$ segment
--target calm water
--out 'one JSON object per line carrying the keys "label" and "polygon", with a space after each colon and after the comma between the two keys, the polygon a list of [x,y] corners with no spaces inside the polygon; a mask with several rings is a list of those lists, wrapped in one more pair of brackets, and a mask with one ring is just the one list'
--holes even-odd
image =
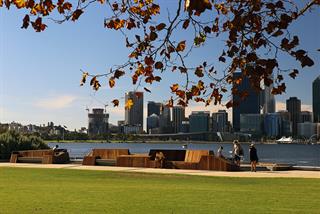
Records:
{"label": "calm water", "polygon": [[[320,145],[302,145],[294,144],[290,145],[286,144],[255,144],[258,152],[259,160],[262,162],[287,163],[294,164],[302,166],[320,166]],[[59,148],[63,148],[68,150],[71,157],[74,158],[82,158],[86,154],[90,152],[94,148],[128,148],[131,153],[148,153],[150,149],[183,149],[181,144],[174,143],[166,144],[130,143],[49,143],[49,146],[52,147],[58,144]],[[198,144],[188,143],[188,149],[199,149],[212,150],[216,152],[219,146],[222,145],[224,148],[224,155],[228,157],[231,154],[228,152],[232,150],[232,143],[227,143],[221,144],[217,143],[213,144]],[[242,144],[245,153],[244,157],[244,161],[247,162],[249,158],[248,156],[249,146],[248,144]]]}

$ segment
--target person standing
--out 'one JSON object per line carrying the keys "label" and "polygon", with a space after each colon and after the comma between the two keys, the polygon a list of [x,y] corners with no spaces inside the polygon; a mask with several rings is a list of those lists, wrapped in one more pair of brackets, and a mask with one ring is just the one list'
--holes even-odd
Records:
{"label": "person standing", "polygon": [[[235,140],[233,143],[233,150],[232,152],[234,161],[239,167],[240,165],[240,161],[241,157],[239,156],[243,155],[243,152],[241,147],[238,141],[239,140]],[[241,153],[242,151],[242,155]]]}
{"label": "person standing", "polygon": [[254,172],[252,171],[256,172],[256,166],[258,162],[258,158],[257,151],[254,145],[255,144],[251,144],[249,148],[249,153],[251,165],[251,171]]}

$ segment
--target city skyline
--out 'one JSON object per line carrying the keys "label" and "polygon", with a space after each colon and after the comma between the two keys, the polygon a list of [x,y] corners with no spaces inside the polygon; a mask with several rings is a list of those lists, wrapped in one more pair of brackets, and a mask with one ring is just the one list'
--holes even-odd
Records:
{"label": "city skyline", "polygon": [[[71,129],[83,127],[87,125],[86,108],[103,108],[108,103],[107,110],[110,115],[110,122],[115,125],[118,120],[124,120],[124,93],[135,88],[132,84],[129,75],[118,82],[114,89],[109,89],[106,82],[98,92],[94,92],[88,85],[80,87],[81,69],[95,73],[103,73],[115,64],[120,64],[127,58],[128,51],[118,33],[113,31],[106,31],[101,25],[104,18],[103,8],[94,6],[75,23],[69,22],[61,25],[50,23],[45,32],[36,33],[30,29],[26,30],[20,29],[23,12],[14,9],[0,14],[0,116],[0,122],[4,123],[14,121],[25,123],[42,124],[51,121],[64,124]],[[285,109],[285,100],[292,96],[298,97],[304,105],[301,110],[312,110],[312,81],[319,75],[320,67],[319,53],[315,47],[320,47],[320,28],[314,27],[319,25],[320,12],[318,8],[292,25],[292,32],[300,35],[300,42],[315,62],[314,67],[301,69],[295,80],[285,77],[287,84],[287,93],[276,97],[278,110]],[[169,85],[178,80],[179,75],[163,73],[163,80],[159,83],[151,85],[152,94],[145,93],[144,101],[152,100],[162,102],[171,96]],[[214,52],[210,58],[208,52],[217,49],[223,48],[218,41],[204,48],[204,52],[195,51],[191,59],[214,59],[220,52]],[[215,112],[221,109],[226,109],[219,106],[212,106],[205,108],[196,103],[190,103],[190,107],[186,109],[186,117],[193,111],[201,110]],[[298,63],[280,55],[279,58],[287,68]],[[121,107],[113,108],[110,102],[115,98],[120,98]],[[188,36],[178,32],[180,38]],[[228,96],[224,97],[223,103],[227,102]],[[299,33],[300,28],[304,29],[303,34]],[[146,102],[144,102],[144,112],[146,112]],[[171,3],[166,2],[169,9]],[[229,108],[229,121],[231,116]],[[190,59],[187,64],[192,64]]]}

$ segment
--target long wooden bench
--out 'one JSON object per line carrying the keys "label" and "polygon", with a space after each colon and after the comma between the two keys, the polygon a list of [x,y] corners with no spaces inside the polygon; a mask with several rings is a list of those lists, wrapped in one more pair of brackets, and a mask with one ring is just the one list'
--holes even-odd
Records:
{"label": "long wooden bench", "polygon": [[156,157],[157,153],[162,153],[165,158],[164,164],[163,168],[172,168],[170,165],[172,160],[173,161],[182,161],[184,160],[186,151],[184,150],[173,150],[157,149],[153,149],[149,151],[149,154],[143,154],[125,155],[121,155],[117,157],[117,161],[116,162],[117,166],[126,167],[133,167],[154,168],[159,168],[161,167],[157,164]]}
{"label": "long wooden bench", "polygon": [[116,162],[118,156],[124,155],[128,155],[130,154],[128,149],[93,149],[88,155],[84,157],[82,164],[83,165],[98,165],[115,166],[117,165]]}
{"label": "long wooden bench", "polygon": [[60,164],[67,163],[70,161],[68,152],[64,149],[59,149],[53,150],[49,149],[47,150],[29,150],[12,152],[10,159],[11,164],[12,163],[33,163],[52,164]]}
{"label": "long wooden bench", "polygon": [[164,161],[163,168],[189,169],[206,170],[229,171],[237,171],[241,169],[238,166],[231,162],[225,159],[214,156],[213,152],[208,150],[150,150],[149,154],[137,155],[122,155],[118,156],[116,162],[117,166],[128,167],[141,167],[150,168],[159,167],[156,160],[156,154],[161,152],[164,157]]}

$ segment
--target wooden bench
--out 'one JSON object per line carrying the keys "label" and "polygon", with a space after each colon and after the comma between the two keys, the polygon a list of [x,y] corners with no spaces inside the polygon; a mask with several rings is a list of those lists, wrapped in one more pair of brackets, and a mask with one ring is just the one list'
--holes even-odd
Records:
{"label": "wooden bench", "polygon": [[47,150],[33,150],[17,151],[12,153],[10,158],[10,162],[13,163],[33,163],[52,164],[60,164],[67,163],[70,161],[68,152],[64,149],[60,149],[54,150],[49,149]]}
{"label": "wooden bench", "polygon": [[187,150],[185,156],[184,161],[172,161],[172,164],[174,168],[181,169],[198,169],[199,167],[199,163],[202,157],[202,156],[206,156],[210,155],[213,156],[213,151],[205,150]]}
{"label": "wooden bench", "polygon": [[156,154],[161,152],[164,155],[165,159],[165,163],[164,168],[171,168],[170,166],[171,162],[169,161],[182,161],[184,160],[186,151],[184,150],[171,150],[157,149],[153,149],[149,151],[149,154],[143,154],[125,155],[121,155],[117,157],[116,165],[118,166],[125,167],[133,167],[154,168],[160,168],[155,159],[156,159]]}
{"label": "wooden bench", "polygon": [[84,157],[82,164],[83,165],[98,165],[115,166],[117,165],[116,162],[118,156],[123,155],[128,155],[130,154],[128,149],[93,149],[88,155]]}

